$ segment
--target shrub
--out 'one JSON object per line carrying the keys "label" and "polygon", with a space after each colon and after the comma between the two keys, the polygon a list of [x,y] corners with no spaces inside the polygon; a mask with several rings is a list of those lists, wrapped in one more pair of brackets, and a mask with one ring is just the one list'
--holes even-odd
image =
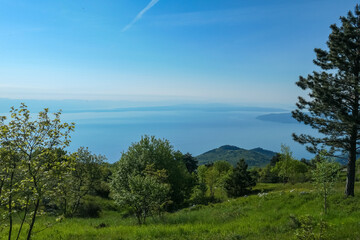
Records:
{"label": "shrub", "polygon": [[298,219],[299,228],[295,231],[295,238],[299,240],[318,240],[323,239],[321,240],[329,239],[329,234],[325,231],[328,229],[328,225],[322,218],[318,223],[313,217],[309,215],[304,215],[306,216],[300,216]]}
{"label": "shrub", "polygon": [[97,203],[93,201],[91,201],[85,200],[79,207],[77,213],[76,211],[76,215],[77,217],[88,218],[99,218],[100,216],[101,210],[102,212],[100,205]]}

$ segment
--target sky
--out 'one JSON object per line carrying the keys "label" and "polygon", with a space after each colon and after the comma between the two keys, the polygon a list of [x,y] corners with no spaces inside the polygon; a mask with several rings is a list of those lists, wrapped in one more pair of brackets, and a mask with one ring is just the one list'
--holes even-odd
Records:
{"label": "sky", "polygon": [[315,47],[325,48],[331,24],[339,22],[339,17],[354,9],[357,1],[349,0],[179,0],[66,0],[56,1],[34,0],[0,0],[0,98],[20,99],[63,100],[67,99],[96,100],[205,102],[230,103],[249,105],[294,105],[298,95],[303,93],[294,85],[300,75],[306,75],[316,69],[312,62]]}

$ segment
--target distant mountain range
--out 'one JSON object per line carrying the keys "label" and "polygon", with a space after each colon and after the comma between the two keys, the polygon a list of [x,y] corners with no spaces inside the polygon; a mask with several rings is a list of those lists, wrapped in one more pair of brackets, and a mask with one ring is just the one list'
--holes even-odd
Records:
{"label": "distant mountain range", "polygon": [[198,161],[199,165],[210,164],[216,161],[220,160],[224,160],[235,166],[238,161],[242,158],[244,158],[249,167],[262,167],[268,164],[273,156],[277,154],[272,151],[267,150],[260,148],[256,148],[249,150],[244,149],[234,146],[229,145],[225,145],[215,149],[211,150],[200,155],[196,157]]}
{"label": "distant mountain range", "polygon": [[259,112],[263,113],[280,112],[287,112],[283,109],[274,107],[262,107],[240,106],[231,104],[211,103],[189,103],[185,104],[173,103],[167,103],[167,105],[159,104],[159,102],[140,102],[122,101],[80,100],[44,100],[14,99],[0,98],[0,113],[5,113],[9,112],[11,106],[19,107],[22,102],[26,103],[31,111],[36,111],[34,112],[42,111],[45,107],[50,109],[52,111],[58,111],[60,108],[65,113],[102,112],[137,112],[156,111],[160,112],[173,111],[190,111],[213,112],[230,112],[234,111],[243,112]]}

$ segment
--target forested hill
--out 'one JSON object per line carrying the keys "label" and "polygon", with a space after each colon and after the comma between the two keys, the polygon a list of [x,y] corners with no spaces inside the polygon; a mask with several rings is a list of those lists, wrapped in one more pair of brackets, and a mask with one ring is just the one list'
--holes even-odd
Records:
{"label": "forested hill", "polygon": [[247,164],[251,167],[257,166],[258,167],[262,167],[268,164],[270,160],[276,153],[271,151],[260,148],[257,148],[249,150],[244,149],[234,146],[227,145],[211,150],[200,155],[196,157],[200,165],[212,163],[219,160],[225,160],[235,166],[238,161],[242,158],[244,158]]}

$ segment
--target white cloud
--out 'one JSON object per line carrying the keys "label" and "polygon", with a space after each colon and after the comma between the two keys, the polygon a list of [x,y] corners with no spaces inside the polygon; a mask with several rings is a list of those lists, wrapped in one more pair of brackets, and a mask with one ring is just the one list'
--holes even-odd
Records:
{"label": "white cloud", "polygon": [[137,15],[128,25],[123,28],[122,32],[124,32],[131,28],[138,20],[142,18],[143,15],[155,5],[155,4],[159,2],[159,0],[151,0],[151,1],[144,9],[140,11]]}

